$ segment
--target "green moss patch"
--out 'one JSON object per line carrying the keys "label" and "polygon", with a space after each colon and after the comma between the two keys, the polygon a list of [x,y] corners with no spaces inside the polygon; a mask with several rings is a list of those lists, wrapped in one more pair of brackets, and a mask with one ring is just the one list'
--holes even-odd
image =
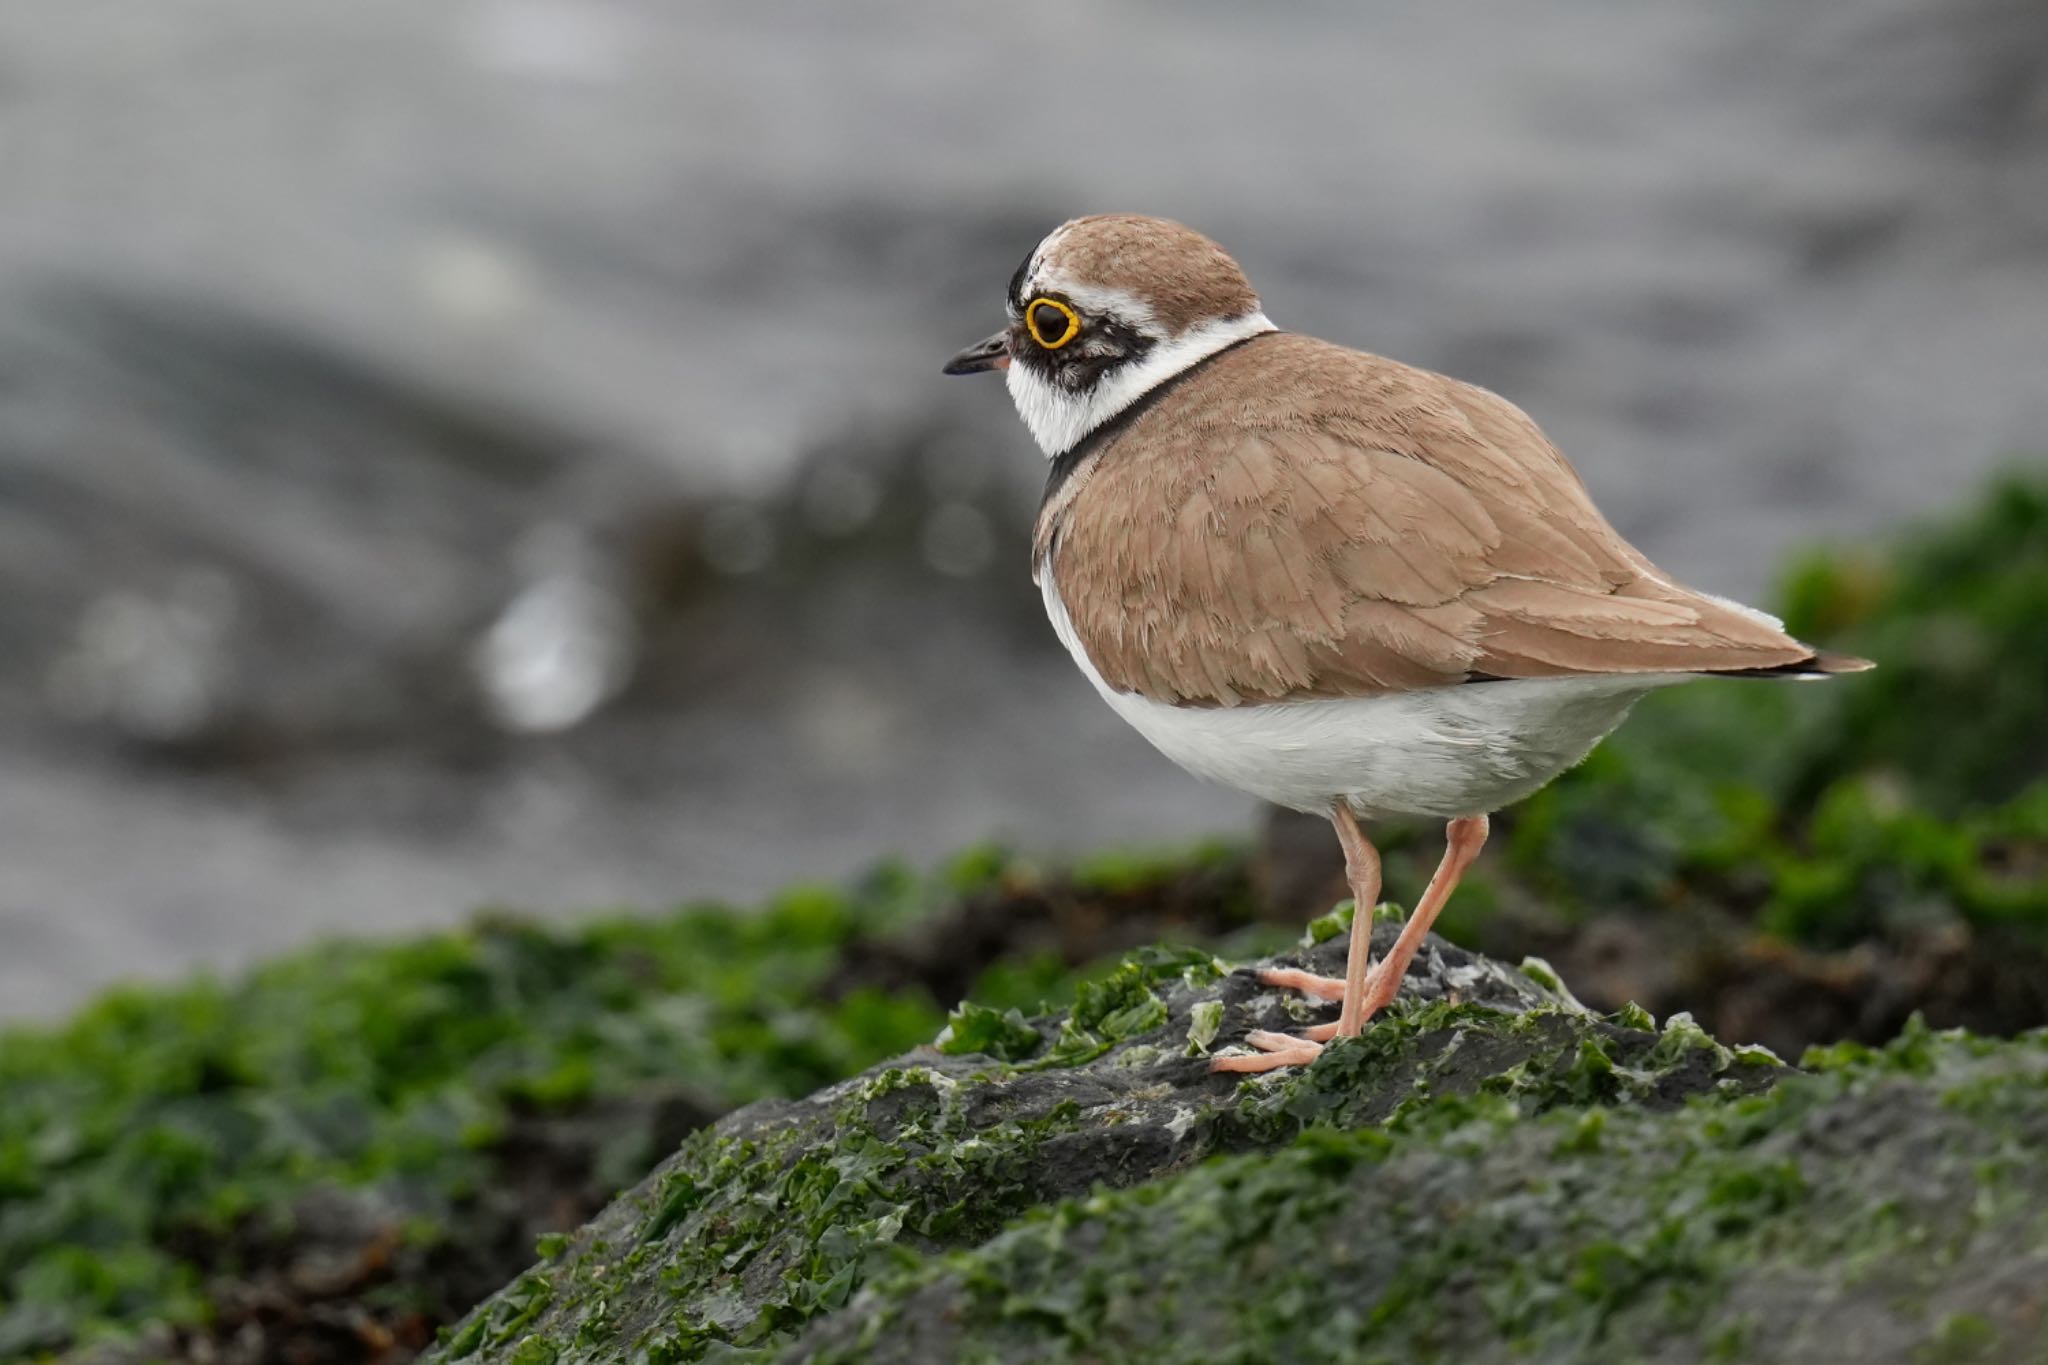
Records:
{"label": "green moss patch", "polygon": [[[583,1231],[562,1254],[451,1333],[437,1359],[505,1362],[548,1349],[558,1361],[733,1359],[731,1351],[775,1352],[815,1321],[849,1310],[863,1286],[904,1283],[954,1250],[996,1245],[1013,1219],[1064,1201],[1155,1182],[1221,1153],[1288,1150],[1310,1133],[1376,1131],[1417,1107],[1458,1098],[1492,1113],[1624,1105],[1669,1110],[1693,1094],[1746,1095],[1769,1085],[1782,1068],[1723,1050],[1683,1019],[1655,1031],[1641,1015],[1607,1021],[1587,1014],[1513,970],[1438,943],[1419,960],[1408,1000],[1307,1069],[1248,1078],[1211,1074],[1204,1056],[1186,1056],[1190,1033],[1206,1033],[1205,1051],[1233,1047],[1249,1027],[1286,1027],[1298,1003],[1197,951],[1148,951],[1082,990],[1061,1017],[1029,1022],[970,1010],[955,1015],[945,1051],[925,1050],[796,1104],[773,1103],[740,1111],[701,1135]],[[1345,952],[1341,939],[1310,948],[1302,961],[1326,970]],[[959,1053],[968,1038],[984,1038],[1015,1060]],[[1401,926],[1378,924],[1386,949]]]}
{"label": "green moss patch", "polygon": [[1824,1069],[1748,1099],[1702,1098],[1673,1113],[1587,1104],[1605,1084],[1535,1113],[1509,1089],[1410,1100],[1377,1129],[1310,1128],[1273,1152],[1222,1158],[1131,1190],[1105,1190],[1037,1212],[982,1246],[909,1266],[806,1335],[784,1358],[809,1361],[1224,1361],[1625,1360],[1678,1358],[1782,1361],[2032,1359],[2048,1345],[2039,1286],[2048,1282],[2048,1171],[2037,1146],[2048,1134],[2048,1035],[2004,1045],[1921,1033],[1883,1051],[1820,1059]]}
{"label": "green moss patch", "polygon": [[[310,1362],[401,1359],[530,1261],[537,1237],[577,1225],[694,1130],[749,1100],[805,1094],[937,1034],[954,980],[1005,1010],[1086,993],[1085,1026],[1046,1050],[1040,1058],[1086,1054],[1141,1023],[1112,967],[1075,973],[1133,932],[1214,935],[1243,928],[1250,911],[1242,855],[1208,845],[1183,854],[1105,857],[1073,871],[1042,871],[992,848],[973,848],[928,877],[887,866],[847,889],[799,888],[758,909],[693,908],[663,917],[595,919],[553,927],[493,916],[462,932],[395,944],[331,944],[266,965],[236,982],[115,991],[62,1027],[0,1032],[0,1361],[99,1342],[119,1359],[205,1358],[215,1340],[256,1336],[278,1354]],[[945,943],[943,959],[916,956],[933,937]],[[1177,974],[1174,965],[1146,968],[1146,982]]]}
{"label": "green moss patch", "polygon": [[[795,891],[754,914],[705,908],[661,919],[609,919],[552,929],[506,919],[404,945],[332,944],[267,965],[240,982],[115,992],[59,1030],[14,1029],[0,1039],[0,1359],[123,1334],[148,1321],[202,1327],[221,1311],[214,1284],[261,1277],[298,1242],[352,1236],[384,1266],[420,1271],[433,1246],[456,1237],[455,1259],[483,1260],[524,1254],[537,1230],[585,1215],[674,1144],[679,1131],[759,1096],[804,1093],[932,1034],[940,1015],[921,995],[859,992],[824,1001],[815,992],[847,941],[926,912],[938,890],[892,871],[851,892]],[[374,1315],[398,1338],[466,1305],[430,1291],[387,1290]],[[349,1191],[340,1207],[320,1191]]]}

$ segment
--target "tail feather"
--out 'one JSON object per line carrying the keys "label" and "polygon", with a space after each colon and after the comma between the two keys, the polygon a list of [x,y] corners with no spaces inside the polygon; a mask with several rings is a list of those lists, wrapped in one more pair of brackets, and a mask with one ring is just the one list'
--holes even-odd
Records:
{"label": "tail feather", "polygon": [[1818,679],[1834,675],[1866,671],[1875,667],[1875,661],[1830,651],[1818,650],[1804,659],[1786,664],[1765,667],[1729,670],[1704,670],[1709,676],[1806,679]]}

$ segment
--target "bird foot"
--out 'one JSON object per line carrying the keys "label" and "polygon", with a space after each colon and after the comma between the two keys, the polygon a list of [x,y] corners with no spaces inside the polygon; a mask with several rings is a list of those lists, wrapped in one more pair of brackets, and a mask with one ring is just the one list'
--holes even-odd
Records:
{"label": "bird foot", "polygon": [[1324,1001],[1341,1003],[1345,997],[1346,982],[1341,978],[1321,976],[1299,969],[1276,968],[1259,970],[1255,978],[1263,984],[1281,989],[1294,990]]}
{"label": "bird foot", "polygon": [[[1211,1063],[1211,1072],[1261,1072],[1310,1063],[1324,1050],[1323,1045],[1336,1036],[1340,1024],[1334,1021],[1306,1028],[1298,1036],[1256,1029],[1247,1033],[1245,1042],[1258,1050],[1258,1054],[1218,1057]],[[1319,976],[1302,970],[1277,968],[1260,970],[1255,976],[1263,985],[1298,991],[1321,1000],[1341,1003],[1346,990],[1342,979]],[[1368,980],[1367,993],[1368,1007],[1362,1014],[1361,1023],[1377,1010],[1376,998],[1379,975],[1377,971]]]}
{"label": "bird foot", "polygon": [[[1309,1037],[1301,1037],[1254,1029],[1246,1035],[1246,1043],[1260,1051],[1253,1054],[1217,1057],[1209,1067],[1212,1072],[1253,1073],[1309,1064],[1325,1050],[1322,1042]],[[1334,1024],[1307,1031],[1311,1033],[1323,1033],[1326,1038],[1334,1033]]]}

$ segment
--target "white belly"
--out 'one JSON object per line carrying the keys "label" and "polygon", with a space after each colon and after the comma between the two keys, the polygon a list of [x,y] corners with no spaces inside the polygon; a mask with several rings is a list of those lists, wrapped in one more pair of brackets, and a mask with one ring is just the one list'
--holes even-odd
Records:
{"label": "white belly", "polygon": [[1408,814],[1444,818],[1491,813],[1530,794],[1584,758],[1646,692],[1693,678],[1688,673],[1497,681],[1370,697],[1221,707],[1177,707],[1108,687],[1080,645],[1046,563],[1039,573],[1047,612],[1063,644],[1108,704],[1166,756],[1195,775],[1295,810],[1325,814],[1341,798],[1362,817]]}

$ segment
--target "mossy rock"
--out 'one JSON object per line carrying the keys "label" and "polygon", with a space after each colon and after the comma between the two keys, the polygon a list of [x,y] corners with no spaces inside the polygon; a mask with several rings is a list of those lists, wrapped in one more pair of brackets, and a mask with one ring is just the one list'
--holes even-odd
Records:
{"label": "mossy rock", "polygon": [[1414,1104],[1381,1129],[1309,1130],[1274,1152],[1233,1156],[1145,1186],[1064,1202],[967,1251],[930,1260],[817,1323],[781,1359],[844,1362],[1604,1360],[1881,1361],[2040,1360],[2047,1351],[2048,1247],[2042,1211],[2048,1202],[2048,1036],[2007,1044],[1923,1033],[1885,1054],[1862,1054],[1743,1102],[1698,1102],[1676,1113],[1569,1106],[1537,1116],[1499,1096]]}
{"label": "mossy rock", "polygon": [[[1580,1201],[1590,1217],[1663,1198],[1647,1182],[1671,1183],[1666,1215],[1683,1203],[1681,1166],[1651,1158],[1717,1113],[1739,1118],[1787,1072],[1769,1053],[1723,1049],[1681,1015],[1659,1029],[1639,1010],[1601,1018],[1582,1009],[1537,963],[1519,970],[1430,939],[1395,1008],[1305,1070],[1248,1077],[1211,1073],[1207,1057],[1255,1027],[1287,1029],[1322,1014],[1199,951],[1139,953],[1062,1015],[1035,1020],[966,1008],[938,1043],[795,1102],[758,1103],[704,1131],[574,1236],[546,1246],[543,1262],[448,1333],[430,1360],[515,1363],[772,1359],[1308,1359],[1323,1341],[1338,1359],[1382,1329],[1406,1331],[1431,1274],[1491,1309],[1492,1341],[1546,1340],[1553,1312],[1562,1332],[1584,1319],[1561,1287],[1510,1272],[1494,1287],[1455,1268],[1467,1236],[1500,1239],[1471,1251],[1509,1265],[1560,1227],[1593,1238],[1571,1195],[1612,1160],[1617,1187]],[[1782,1158],[1758,1162],[1767,1188],[1751,1194],[1732,1157],[1726,1187],[1704,1178],[1696,1198],[1705,1241],[1798,1208]],[[1630,1270],[1621,1257],[1655,1252],[1655,1224],[1586,1259],[1586,1272],[1654,1281],[1659,1262]],[[1283,961],[1337,971],[1347,942],[1341,933]],[[1370,1172],[1414,1170],[1414,1183],[1388,1184],[1377,1207]],[[1383,951],[1398,926],[1378,925]]]}

